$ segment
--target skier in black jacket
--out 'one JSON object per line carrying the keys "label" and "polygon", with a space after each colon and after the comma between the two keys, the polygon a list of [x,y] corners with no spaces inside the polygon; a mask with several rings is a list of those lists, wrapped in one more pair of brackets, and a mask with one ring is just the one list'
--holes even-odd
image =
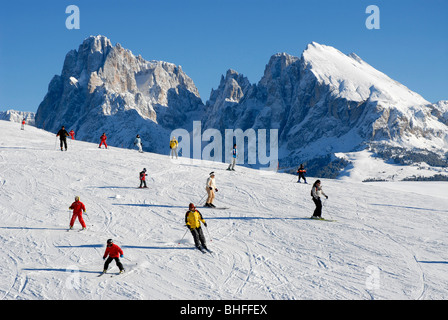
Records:
{"label": "skier in black jacket", "polygon": [[65,150],[67,151],[67,141],[66,139],[69,135],[70,134],[66,131],[64,126],[62,126],[62,127],[58,132],[56,136],[60,138],[60,147],[62,152],[63,150],[63,146],[65,146]]}

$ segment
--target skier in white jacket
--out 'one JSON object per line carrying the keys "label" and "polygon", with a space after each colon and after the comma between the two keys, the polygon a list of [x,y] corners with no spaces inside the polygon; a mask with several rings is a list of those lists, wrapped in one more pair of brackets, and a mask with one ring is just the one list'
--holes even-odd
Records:
{"label": "skier in white jacket", "polygon": [[135,145],[139,148],[139,152],[141,153],[143,152],[142,148],[141,139],[139,135],[137,133],[137,135],[134,141],[134,145]]}
{"label": "skier in white jacket", "polygon": [[322,209],[322,203],[320,198],[323,194],[328,200],[328,196],[323,192],[321,185],[321,181],[320,180],[316,180],[312,187],[311,193],[312,199],[315,204],[316,208],[315,209],[312,217],[311,218],[317,219],[321,219]]}
{"label": "skier in white jacket", "polygon": [[215,176],[214,172],[210,172],[209,176],[206,183],[206,189],[208,197],[206,202],[205,207],[209,207],[213,208],[217,207],[213,204],[213,201],[215,197],[215,192],[218,192],[218,189],[216,187],[215,180]]}

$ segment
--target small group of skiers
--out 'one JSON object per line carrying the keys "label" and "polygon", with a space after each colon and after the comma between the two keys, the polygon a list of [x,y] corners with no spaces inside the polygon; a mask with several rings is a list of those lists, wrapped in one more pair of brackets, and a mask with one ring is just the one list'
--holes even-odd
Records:
{"label": "small group of skiers", "polygon": [[[185,215],[185,224],[191,232],[194,242],[196,248],[202,251],[206,250],[209,251],[207,247],[205,238],[201,227],[201,223],[206,227],[208,227],[202,215],[196,208],[194,204],[190,202],[189,209]],[[118,258],[123,257],[123,253],[122,249],[112,242],[112,238],[107,241],[107,247],[103,259],[108,259],[105,261],[103,273],[105,274],[110,264],[114,259],[121,273],[124,272],[124,267]],[[322,219],[322,202],[321,197],[323,196],[328,199],[322,188],[320,180],[316,180],[311,189],[311,197],[315,205],[315,209],[311,218],[314,219]],[[73,215],[70,221],[70,229],[72,229],[76,219],[78,219],[82,227],[82,231],[86,229],[86,225],[82,216],[86,211],[85,205],[80,200],[78,195],[68,209],[73,210]],[[208,208],[217,208],[213,203],[215,198],[215,194],[218,190],[215,180],[215,172],[211,171],[207,179],[206,184],[207,199],[204,206]],[[236,160],[238,155],[235,143],[232,150],[232,160],[227,170],[231,171],[235,171]],[[175,137],[170,140],[171,158],[177,157],[177,151],[178,143]],[[139,188],[147,188],[146,182],[147,172],[145,167],[140,173],[140,184]],[[297,171],[299,184],[302,178],[306,184],[307,183],[305,175],[306,171],[302,163]],[[57,135],[61,140],[61,151],[63,147],[63,142],[69,135],[63,126]],[[141,137],[137,134],[134,144],[138,146],[141,153]],[[106,140],[108,140],[104,132],[99,146],[100,149],[103,143],[107,149]],[[65,149],[67,147],[65,141]]]}
{"label": "small group of skiers", "polygon": [[[70,136],[72,140],[75,140],[75,132],[72,130],[69,132],[66,131],[65,126],[62,126],[60,130],[57,132],[56,137],[59,137],[60,143],[60,147],[61,151],[67,151],[67,137],[69,137]],[[138,149],[141,154],[142,152],[143,154],[141,137],[138,133],[136,137],[134,140],[134,144]],[[107,150],[108,148],[107,142],[107,137],[106,133],[103,133],[100,137],[100,143],[98,148],[101,148],[103,144]],[[22,123],[22,131],[24,128],[25,122],[25,118]],[[176,142],[176,150],[177,148],[177,140]],[[177,150],[176,152],[176,158],[177,156]]]}
{"label": "small group of skiers", "polygon": [[[122,274],[125,270],[119,258],[123,256],[123,252],[121,248],[115,244],[114,244],[112,239],[107,239],[107,245],[106,250],[103,256],[103,260],[105,260],[104,268],[103,269],[103,273],[106,273],[110,263],[115,260],[116,264]],[[69,230],[72,230],[76,219],[79,221],[82,227],[82,230],[86,230],[86,224],[83,218],[83,213],[86,214],[86,208],[84,204],[80,201],[80,197],[76,195],[75,200],[70,206],[68,210],[73,210],[73,214],[71,218],[69,226]]]}

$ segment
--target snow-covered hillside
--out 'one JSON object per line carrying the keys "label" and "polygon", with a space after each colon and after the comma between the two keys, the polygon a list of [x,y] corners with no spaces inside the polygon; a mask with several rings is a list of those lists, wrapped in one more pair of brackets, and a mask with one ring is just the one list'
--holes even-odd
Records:
{"label": "snow-covered hillside", "polygon": [[[361,183],[350,180],[322,180],[324,190],[330,196],[324,205],[323,216],[337,221],[331,222],[309,220],[314,208],[310,197],[310,185],[296,183],[296,177],[287,174],[267,173],[238,166],[235,172],[226,171],[227,164],[182,159],[170,160],[167,156],[126,149],[98,149],[98,145],[79,141],[70,142],[68,152],[57,151],[55,135],[31,126],[21,131],[19,124],[0,121],[0,272],[0,297],[5,300],[70,299],[253,299],[276,300],[313,299],[448,299],[448,247],[446,237],[448,226],[448,182],[415,182]],[[229,210],[200,209],[208,225],[205,235],[214,255],[204,254],[194,249],[191,234],[185,235],[184,216],[190,201],[199,206],[205,193],[205,181],[210,171],[215,171],[218,191],[215,203]],[[123,263],[128,271],[125,275],[113,278],[107,276],[97,277],[103,266],[102,256],[107,238],[112,238],[124,251]],[[87,208],[87,231],[67,231],[69,214],[68,208],[77,194]],[[148,190],[138,189],[138,173],[144,168],[148,169]],[[118,271],[113,262],[111,272]],[[317,178],[308,177],[310,184]]]}

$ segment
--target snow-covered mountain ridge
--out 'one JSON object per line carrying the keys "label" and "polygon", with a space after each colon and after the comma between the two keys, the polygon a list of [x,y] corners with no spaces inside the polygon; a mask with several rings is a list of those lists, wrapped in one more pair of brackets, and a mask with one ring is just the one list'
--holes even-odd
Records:
{"label": "snow-covered mountain ridge", "polygon": [[[53,134],[31,126],[20,131],[20,124],[0,120],[0,211],[2,215],[0,230],[0,297],[5,300],[142,300],[146,299],[189,300],[379,300],[383,299],[412,300],[443,300],[448,298],[447,254],[446,233],[448,226],[447,182],[416,182],[360,183],[349,180],[321,179],[328,198],[322,215],[337,222],[322,222],[308,219],[314,208],[310,196],[310,185],[296,183],[296,178],[284,173],[261,174],[258,170],[237,166],[235,172],[226,171],[227,164],[206,161],[170,160],[167,156],[119,148],[99,149],[96,144],[73,140],[66,152],[58,151]],[[185,233],[184,218],[190,201],[199,206],[205,194],[204,185],[210,171],[216,171],[217,192],[215,205],[230,208],[226,210],[200,209],[208,225],[204,235],[215,255],[205,255],[193,249],[192,235]],[[122,261],[129,273],[120,278],[96,277],[102,269],[105,244],[110,237],[125,251]],[[77,194],[87,209],[87,231],[78,232],[80,225],[76,221],[75,230],[67,232],[69,217],[68,208]],[[144,168],[148,169],[148,190],[138,190],[138,172]],[[110,272],[115,273],[118,268],[112,263]],[[308,177],[309,184],[319,177]]]}
{"label": "snow-covered mountain ridge", "polygon": [[[447,112],[446,101],[432,104],[419,95],[371,66],[355,54],[346,55],[335,48],[312,42],[299,57],[280,52],[271,57],[259,82],[252,85],[244,75],[229,69],[204,105],[192,80],[183,72],[180,66],[160,61],[147,61],[118,45],[113,46],[105,36],[93,36],[86,39],[77,50],[72,50],[67,54],[61,75],[55,76],[49,86],[49,90],[36,115],[36,126],[54,132],[63,124],[77,132],[77,139],[95,142],[104,131],[110,136],[110,145],[130,147],[136,134],[142,136],[145,150],[165,154],[169,152],[168,143],[172,130],[182,128],[192,131],[193,121],[201,121],[202,129],[217,129],[224,134],[226,129],[278,129],[279,167],[289,171],[304,162],[313,174],[335,177],[348,164],[336,155],[368,149],[373,151],[393,148],[405,154],[425,154],[428,150],[437,163],[447,166],[448,138]],[[221,150],[224,155],[231,151]],[[409,155],[410,163],[415,157]]]}
{"label": "snow-covered mountain ridge", "polygon": [[[280,167],[296,167],[298,163],[313,163],[317,158],[324,166],[326,162],[319,159],[331,156],[329,162],[337,154],[367,149],[402,148],[403,152],[419,153],[420,149],[432,151],[446,165],[446,154],[448,150],[448,128],[446,124],[446,102],[432,104],[416,93],[372,67],[354,54],[347,55],[334,48],[313,42],[309,44],[300,58],[285,53],[273,55],[266,67],[264,76],[257,84],[251,85],[244,76],[233,71],[222,78],[218,89],[212,92],[212,98],[207,102],[205,123],[212,127],[221,125],[221,131],[225,128],[275,128],[279,130],[280,142]],[[242,92],[238,96],[238,101],[229,98],[228,92]]]}

